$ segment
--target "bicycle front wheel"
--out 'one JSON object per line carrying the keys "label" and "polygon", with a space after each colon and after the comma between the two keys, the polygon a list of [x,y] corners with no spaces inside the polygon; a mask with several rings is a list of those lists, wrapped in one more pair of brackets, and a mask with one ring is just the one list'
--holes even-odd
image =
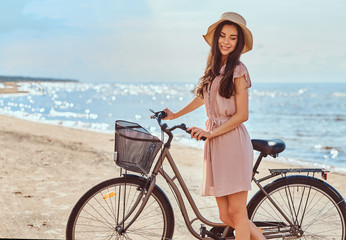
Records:
{"label": "bicycle front wheel", "polygon": [[345,225],[346,213],[344,200],[336,190],[326,183],[318,179],[305,176],[292,176],[279,179],[263,188],[295,226],[290,226],[288,222],[274,206],[263,192],[259,191],[253,198],[248,206],[249,217],[257,226],[262,228],[263,232],[267,239],[302,239],[317,240],[321,239],[326,240],[346,240],[345,233]]}
{"label": "bicycle front wheel", "polygon": [[140,240],[144,239],[159,240],[167,240],[172,238],[174,227],[174,218],[172,209],[170,204],[163,192],[156,186],[150,196],[148,201],[143,210],[135,221],[129,227],[127,223],[131,222],[138,211],[147,193],[146,180],[139,177],[127,176],[127,177],[111,179],[101,183],[92,188],[77,202],[70,215],[66,230],[66,236],[68,240],[105,239],[127,239]]}

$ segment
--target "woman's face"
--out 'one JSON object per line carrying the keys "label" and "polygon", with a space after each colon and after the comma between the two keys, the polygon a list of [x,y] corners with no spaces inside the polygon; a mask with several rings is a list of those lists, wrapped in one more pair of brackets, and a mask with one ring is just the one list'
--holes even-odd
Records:
{"label": "woman's face", "polygon": [[218,46],[220,51],[223,56],[224,57],[228,57],[228,55],[234,51],[236,47],[238,40],[238,33],[237,29],[235,25],[224,25],[221,31],[218,41]]}

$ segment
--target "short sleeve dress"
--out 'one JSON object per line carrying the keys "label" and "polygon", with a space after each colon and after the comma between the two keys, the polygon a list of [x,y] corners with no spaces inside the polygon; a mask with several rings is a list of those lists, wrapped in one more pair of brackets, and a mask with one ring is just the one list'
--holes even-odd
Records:
{"label": "short sleeve dress", "polygon": [[[242,124],[234,129],[224,134],[206,141],[204,153],[204,169],[202,191],[202,196],[214,196],[219,197],[243,191],[247,191],[251,189],[252,170],[253,162],[253,150],[251,140],[245,126]],[[224,65],[220,71],[220,75],[216,77],[213,81],[209,91],[204,90],[204,102],[208,119],[206,123],[206,127],[207,131],[211,131],[221,125],[232,117],[237,112],[235,97],[233,96],[227,99],[219,95],[218,91],[220,82],[225,68]],[[242,62],[235,67],[232,79],[244,76],[247,82],[249,88],[251,84],[250,78],[246,67]]]}

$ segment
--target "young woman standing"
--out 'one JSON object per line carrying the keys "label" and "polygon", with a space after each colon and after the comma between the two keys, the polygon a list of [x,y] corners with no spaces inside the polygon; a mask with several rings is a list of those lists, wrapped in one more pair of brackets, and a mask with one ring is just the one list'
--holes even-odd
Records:
{"label": "young woman standing", "polygon": [[222,15],[220,20],[210,26],[206,35],[202,36],[211,47],[206,69],[195,91],[196,95],[192,101],[178,112],[174,113],[167,108],[167,119],[175,119],[196,109],[204,104],[208,118],[205,129],[191,126],[191,136],[198,140],[206,136],[204,155],[204,172],[202,196],[215,196],[218,205],[220,218],[223,222],[236,230],[236,240],[260,239],[266,239],[254,224],[248,220],[246,205],[248,192],[251,188],[253,157],[253,151],[250,137],[243,123],[248,120],[248,89],[252,84],[246,67],[239,59],[242,54],[252,49],[253,40],[244,18],[235,12],[227,12]]}

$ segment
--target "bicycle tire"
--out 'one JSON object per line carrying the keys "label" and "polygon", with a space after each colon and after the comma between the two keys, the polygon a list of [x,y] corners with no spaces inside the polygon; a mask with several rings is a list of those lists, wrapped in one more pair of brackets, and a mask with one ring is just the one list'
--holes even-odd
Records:
{"label": "bicycle tire", "polygon": [[293,235],[294,229],[289,227],[287,222],[269,200],[267,196],[260,190],[251,200],[248,205],[248,209],[249,219],[253,221],[258,227],[261,227],[263,232],[267,239],[285,239],[282,235],[286,235],[287,239],[303,239],[346,240],[345,234],[345,221],[346,217],[345,202],[341,195],[331,186],[325,182],[315,178],[307,176],[291,176],[278,179],[264,187],[265,190],[279,206],[299,230]]}
{"label": "bicycle tire", "polygon": [[[89,239],[131,239],[135,240],[150,239],[160,239],[168,240],[172,239],[174,228],[174,216],[172,208],[166,196],[160,188],[155,186],[144,209],[132,225],[124,232],[124,230],[119,231],[119,227],[124,227],[131,219],[134,216],[142,202],[143,197],[142,193],[147,190],[147,183],[146,179],[136,176],[128,175],[126,177],[116,178],[105,181],[95,186],[85,193],[75,205],[69,217],[66,229],[66,239],[70,240]],[[122,221],[125,215],[130,212],[137,199],[139,203],[129,218],[125,220],[125,224],[122,226]]]}

